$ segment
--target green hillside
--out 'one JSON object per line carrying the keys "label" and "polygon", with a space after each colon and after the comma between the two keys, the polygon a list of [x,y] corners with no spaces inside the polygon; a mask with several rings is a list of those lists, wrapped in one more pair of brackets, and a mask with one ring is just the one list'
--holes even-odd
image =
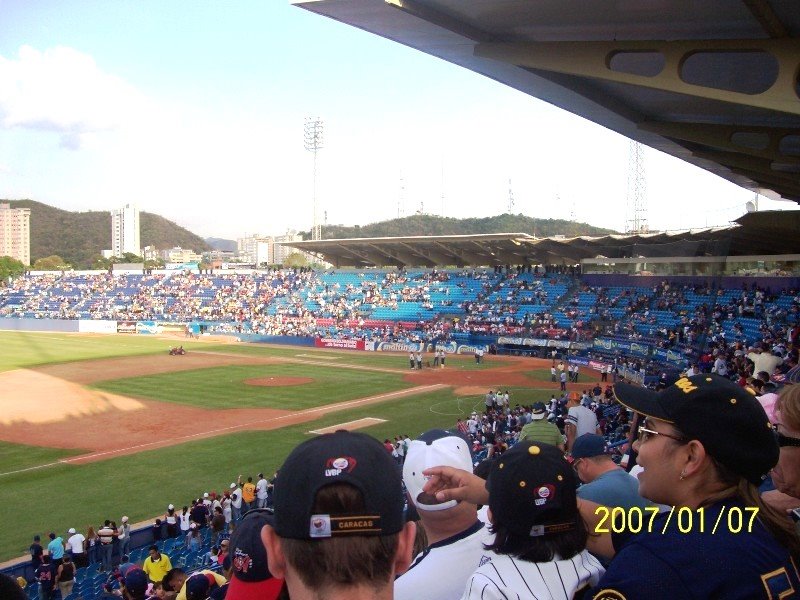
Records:
{"label": "green hillside", "polygon": [[[326,225],[322,227],[322,239],[412,236],[484,234],[499,233],[525,233],[539,237],[562,235],[569,237],[584,235],[602,235],[618,233],[612,230],[595,227],[588,224],[558,219],[536,219],[520,214],[505,214],[491,217],[459,219],[429,215],[415,215],[362,226]],[[304,239],[310,239],[310,232],[303,232]]]}
{"label": "green hillside", "polygon": [[[11,204],[12,208],[31,208],[31,263],[40,258],[55,255],[61,256],[66,262],[76,268],[85,268],[93,265],[102,250],[111,248],[111,217],[108,211],[73,212],[64,210],[31,200],[21,200],[17,201],[1,200]],[[210,249],[208,245],[203,239],[173,222],[153,213],[140,212],[140,233],[142,246],[153,246],[162,249],[178,246],[191,249],[197,252]]]}

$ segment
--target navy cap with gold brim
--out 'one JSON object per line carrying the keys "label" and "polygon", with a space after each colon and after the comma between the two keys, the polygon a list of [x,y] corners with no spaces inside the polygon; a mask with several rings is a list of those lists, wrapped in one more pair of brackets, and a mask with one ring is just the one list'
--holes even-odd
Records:
{"label": "navy cap with gold brim", "polygon": [[615,398],[624,406],[647,417],[664,421],[673,425],[688,440],[696,439],[702,443],[707,453],[728,469],[742,476],[755,485],[759,485],[778,461],[779,449],[769,420],[763,408],[753,394],[726,378],[711,374],[701,374],[689,378],[683,377],[671,386],[659,392],[628,384],[615,384],[614,389]]}

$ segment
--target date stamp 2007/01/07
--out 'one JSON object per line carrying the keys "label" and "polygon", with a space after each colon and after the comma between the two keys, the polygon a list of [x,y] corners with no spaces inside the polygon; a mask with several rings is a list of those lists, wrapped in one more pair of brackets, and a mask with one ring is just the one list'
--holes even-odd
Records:
{"label": "date stamp 2007/01/07", "polygon": [[758,507],[723,506],[712,524],[710,519],[706,521],[706,509],[702,507],[695,509],[688,507],[672,507],[665,520],[655,518],[661,513],[658,507],[635,507],[627,508],[598,506],[593,513],[601,518],[591,533],[597,534],[606,533],[655,533],[666,534],[669,529],[670,523],[674,520],[678,532],[682,534],[697,533],[706,533],[715,534],[722,528],[733,534],[752,532],[754,522],[759,511]]}

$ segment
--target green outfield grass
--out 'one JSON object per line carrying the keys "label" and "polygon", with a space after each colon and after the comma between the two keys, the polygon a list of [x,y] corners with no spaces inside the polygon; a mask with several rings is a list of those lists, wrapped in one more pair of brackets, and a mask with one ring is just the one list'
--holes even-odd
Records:
{"label": "green outfield grass", "polygon": [[[157,354],[169,351],[170,340],[141,335],[59,334],[31,332],[0,332],[0,371],[55,363],[133,355]],[[209,346],[207,344],[187,342],[183,346],[189,349]]]}
{"label": "green outfield grass", "polygon": [[[549,369],[535,369],[528,371],[524,372],[524,375],[532,379],[537,381],[541,381],[552,382],[552,378],[551,373]],[[558,379],[558,373],[557,375],[557,381]]]}
{"label": "green outfield grass", "polygon": [[[285,363],[272,365],[246,366],[236,365],[121,379],[99,383],[94,387],[114,393],[134,397],[185,404],[213,409],[232,408],[275,408],[299,410],[408,388],[414,385],[403,380],[400,374],[344,368]],[[270,387],[255,386],[244,383],[248,379],[271,377],[312,377],[313,382],[292,386]]]}
{"label": "green outfield grass", "polygon": [[80,454],[86,452],[79,450],[71,450],[48,448],[8,443],[0,441],[0,472],[5,472],[27,468],[33,466],[51,463],[63,458]]}
{"label": "green outfield grass", "polygon": [[46,534],[51,530],[63,534],[70,526],[84,531],[89,524],[96,526],[105,518],[117,520],[125,513],[134,523],[164,513],[168,502],[180,506],[205,491],[225,489],[239,474],[255,476],[260,471],[271,474],[277,469],[294,446],[310,436],[309,430],[335,425],[365,417],[377,417],[388,421],[362,430],[381,440],[405,433],[413,438],[423,431],[435,427],[452,427],[457,417],[469,415],[469,402],[455,398],[449,389],[335,413],[308,423],[271,431],[238,433],[81,465],[60,464],[56,466],[9,475],[0,475],[0,504],[15,508],[0,519],[3,534],[0,538],[0,561],[24,554],[34,533]]}

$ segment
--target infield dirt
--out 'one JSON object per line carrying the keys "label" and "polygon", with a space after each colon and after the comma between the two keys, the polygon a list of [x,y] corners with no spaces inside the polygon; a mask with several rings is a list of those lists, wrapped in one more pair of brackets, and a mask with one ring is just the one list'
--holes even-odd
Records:
{"label": "infield dirt", "polygon": [[[492,357],[487,369],[471,371],[451,367],[418,371],[396,369],[416,387],[301,411],[291,411],[267,408],[210,410],[181,404],[134,399],[84,387],[99,382],[123,378],[233,365],[256,365],[285,364],[288,360],[196,351],[183,356],[155,355],[102,359],[16,370],[0,373],[0,416],[0,440],[46,447],[86,450],[86,454],[63,460],[72,463],[88,462],[243,430],[268,430],[313,420],[324,414],[357,406],[453,386],[458,395],[482,394],[487,390],[513,386],[550,387],[557,389],[558,385],[531,379],[524,372],[551,366],[549,360],[509,357]],[[266,386],[299,385],[312,382],[313,378],[296,378],[304,381],[289,381],[268,377],[247,383]],[[584,371],[588,375],[581,384],[570,384],[570,389],[577,389],[598,378]],[[374,368],[347,365],[351,368],[370,370]],[[398,354],[398,365],[405,363]]]}

